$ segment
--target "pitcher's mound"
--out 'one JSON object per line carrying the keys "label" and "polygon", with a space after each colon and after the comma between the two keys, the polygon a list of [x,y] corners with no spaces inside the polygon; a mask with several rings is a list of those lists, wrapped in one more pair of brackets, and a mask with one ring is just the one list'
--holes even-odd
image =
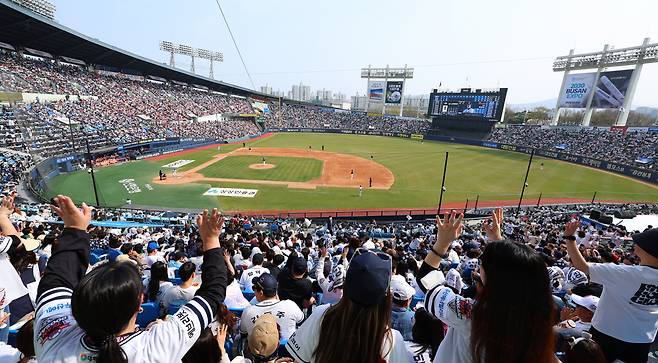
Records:
{"label": "pitcher's mound", "polygon": [[252,169],[270,169],[275,167],[276,166],[272,164],[268,164],[256,163],[257,164],[253,164],[249,165],[249,168]]}

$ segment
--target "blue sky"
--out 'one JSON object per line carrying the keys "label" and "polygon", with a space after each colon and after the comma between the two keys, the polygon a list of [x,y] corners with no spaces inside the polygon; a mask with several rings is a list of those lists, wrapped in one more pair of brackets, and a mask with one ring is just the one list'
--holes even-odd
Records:
{"label": "blue sky", "polygon": [[[469,86],[480,88],[509,87],[509,103],[523,103],[556,98],[562,75],[551,70],[553,58],[575,48],[577,52],[599,51],[606,42],[618,48],[640,44],[645,36],[658,42],[658,26],[654,17],[658,12],[657,0],[578,0],[526,1],[516,0],[435,0],[431,1],[353,0],[316,1],[308,0],[220,0],[256,87],[267,83],[275,89],[289,90],[292,84],[302,82],[316,89],[325,88],[351,95],[365,93],[366,81],[360,79],[359,69],[370,64],[374,66],[411,66],[416,68],[415,78],[407,83],[407,93],[418,94],[427,93],[441,82],[443,87],[454,88]],[[214,0],[121,0],[97,1],[53,0],[57,7],[56,20],[62,24],[106,42],[161,62],[168,62],[168,56],[158,49],[159,40],[168,40],[224,53],[224,63],[215,66],[215,78],[246,87],[250,85]],[[658,63],[644,67],[634,106],[658,106]],[[197,63],[197,73],[208,74],[208,63]],[[189,59],[178,57],[177,66],[189,69]]]}

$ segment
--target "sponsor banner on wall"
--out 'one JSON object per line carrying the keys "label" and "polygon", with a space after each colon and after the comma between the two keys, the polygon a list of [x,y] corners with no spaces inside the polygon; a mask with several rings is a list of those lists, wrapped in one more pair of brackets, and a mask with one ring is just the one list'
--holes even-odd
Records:
{"label": "sponsor banner on wall", "polygon": [[211,188],[202,194],[205,196],[218,196],[233,197],[252,198],[256,196],[258,190],[254,189],[227,188]]}
{"label": "sponsor banner on wall", "polygon": [[178,169],[179,168],[186,165],[194,162],[196,160],[188,160],[184,159],[182,160],[178,160],[162,166],[164,168]]}
{"label": "sponsor banner on wall", "polygon": [[559,107],[570,108],[585,108],[587,104],[587,101],[594,85],[596,74],[594,73],[581,73],[577,74],[571,74],[567,75],[563,89],[560,90],[559,103]]}
{"label": "sponsor banner on wall", "polygon": [[610,131],[617,132],[621,132],[619,133],[625,134],[627,131],[628,127],[626,126],[611,126],[610,129]]}
{"label": "sponsor banner on wall", "polygon": [[633,70],[629,68],[629,70],[602,72],[594,89],[594,95],[591,106],[594,108],[620,108],[623,104]]}
{"label": "sponsor banner on wall", "polygon": [[384,99],[385,85],[385,81],[368,81],[368,96],[370,101],[378,102],[382,102]]}
{"label": "sponsor banner on wall", "polygon": [[387,104],[399,104],[401,103],[403,88],[403,81],[386,81],[386,95],[385,99]]}

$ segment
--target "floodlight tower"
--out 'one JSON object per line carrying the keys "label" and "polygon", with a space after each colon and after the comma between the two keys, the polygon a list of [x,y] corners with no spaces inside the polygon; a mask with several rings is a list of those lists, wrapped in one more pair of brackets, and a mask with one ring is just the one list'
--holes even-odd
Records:
{"label": "floodlight tower", "polygon": [[209,60],[210,64],[210,66],[209,77],[214,79],[214,72],[213,65],[214,61],[223,62],[223,54],[220,52],[211,51],[204,49],[196,49],[196,57]]}
{"label": "floodlight tower", "polygon": [[170,53],[170,66],[175,68],[174,58],[174,54],[179,54],[191,57],[191,65],[190,69],[192,73],[195,73],[195,58],[206,59],[210,61],[210,72],[209,74],[210,78],[214,78],[213,62],[223,62],[223,55],[221,52],[211,51],[204,49],[199,49],[186,45],[177,44],[167,41],[160,41],[160,50]]}

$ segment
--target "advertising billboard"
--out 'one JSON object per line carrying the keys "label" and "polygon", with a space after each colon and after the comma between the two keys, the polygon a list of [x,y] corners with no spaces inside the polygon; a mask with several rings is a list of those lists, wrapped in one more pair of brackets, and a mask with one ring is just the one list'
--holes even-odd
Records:
{"label": "advertising billboard", "polygon": [[384,94],[385,82],[383,81],[369,81],[368,84],[368,96],[370,101],[381,102],[384,100]]}
{"label": "advertising billboard", "polygon": [[603,72],[601,73],[594,90],[594,95],[591,106],[594,108],[618,108],[622,107],[630,81],[633,70],[631,69],[626,70]]}
{"label": "advertising billboard", "polygon": [[564,86],[560,93],[560,98],[559,107],[570,108],[585,108],[587,104],[587,101],[594,85],[596,74],[594,73],[581,73],[577,74],[568,74]]}
{"label": "advertising billboard", "polygon": [[560,107],[569,108],[586,108],[588,99],[594,91],[591,108],[622,108],[633,70],[628,70],[601,72],[598,81],[596,78],[596,73],[586,73],[572,74],[568,75],[564,86],[560,93]]}
{"label": "advertising billboard", "polygon": [[399,104],[401,103],[403,88],[403,81],[388,81],[386,84],[386,95],[385,99],[387,104]]}

